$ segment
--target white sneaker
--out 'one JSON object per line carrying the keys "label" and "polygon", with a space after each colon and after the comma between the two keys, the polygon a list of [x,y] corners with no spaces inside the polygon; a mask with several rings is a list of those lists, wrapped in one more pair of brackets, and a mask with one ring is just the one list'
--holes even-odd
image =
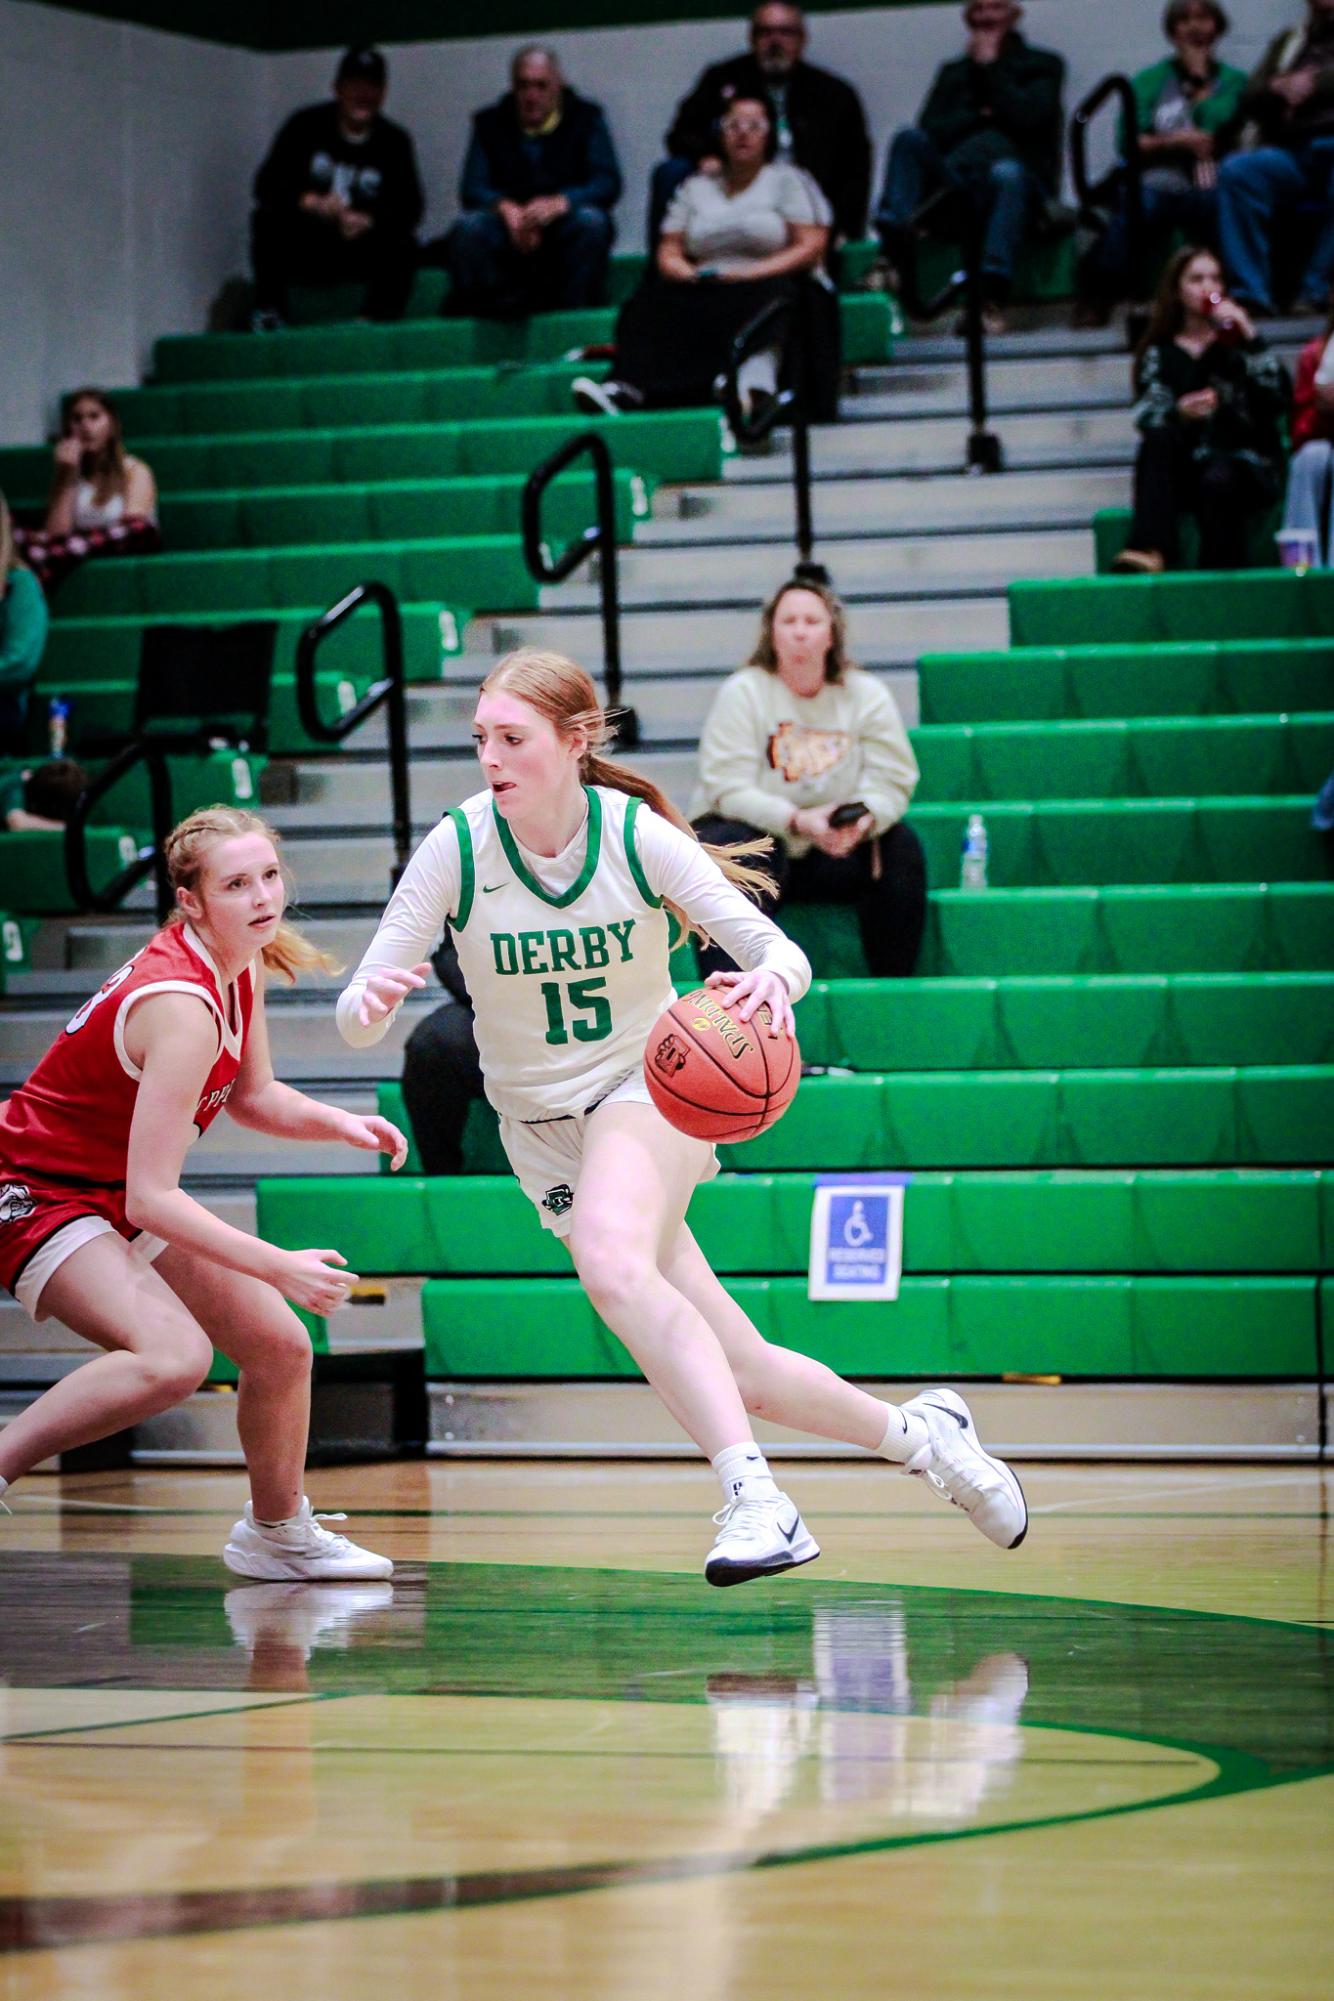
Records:
{"label": "white sneaker", "polygon": [[924,1478],[930,1486],[963,1510],[986,1537],[1004,1550],[1019,1546],[1027,1533],[1028,1513],[1022,1488],[1016,1476],[1003,1462],[986,1453],[979,1443],[970,1410],[962,1397],[948,1388],[934,1387],[901,1406],[906,1413],[917,1416],[927,1425],[928,1439],[904,1465],[904,1471]]}
{"label": "white sneaker", "polygon": [[298,1581],[376,1580],[389,1577],[394,1570],[391,1560],[360,1548],[343,1535],[331,1532],[321,1525],[324,1520],[346,1520],[345,1514],[316,1516],[303,1495],[301,1509],[280,1535],[256,1527],[251,1502],[246,1504],[244,1515],[234,1526],[223,1553],[223,1561],[233,1573],[263,1581]]}
{"label": "white sneaker", "polygon": [[705,1566],[705,1579],[714,1586],[727,1586],[778,1573],[816,1559],[821,1552],[789,1497],[779,1492],[765,1499],[737,1497],[712,1518],[720,1529]]}
{"label": "white sneaker", "polygon": [[335,1586],[290,1582],[267,1582],[233,1587],[223,1598],[224,1611],[234,1639],[252,1657],[263,1644],[299,1647],[306,1661],[315,1648],[347,1650],[352,1638],[349,1628],[361,1616],[393,1607],[395,1587],[387,1582],[346,1583]]}
{"label": "white sneaker", "polygon": [[631,385],[612,378],[601,381],[582,375],[571,383],[571,393],[576,406],[587,413],[611,416],[644,408],[644,395]]}

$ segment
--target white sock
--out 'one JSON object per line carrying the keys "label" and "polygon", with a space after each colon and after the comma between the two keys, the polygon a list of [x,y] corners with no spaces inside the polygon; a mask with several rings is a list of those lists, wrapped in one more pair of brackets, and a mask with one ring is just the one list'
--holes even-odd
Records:
{"label": "white sock", "polygon": [[[3,1503],[3,1496],[7,1491],[10,1483],[6,1480],[0,1477],[0,1503]],[[9,1510],[3,1510],[5,1513]]]}
{"label": "white sock", "polygon": [[722,1450],[710,1461],[721,1482],[724,1500],[729,1503],[743,1494],[749,1499],[765,1499],[777,1494],[778,1490],[764,1454],[754,1442],[749,1441]]}
{"label": "white sock", "polygon": [[895,1463],[904,1463],[914,1455],[929,1435],[925,1421],[915,1413],[907,1413],[899,1407],[891,1404],[886,1406],[886,1433],[876,1450],[878,1454]]}
{"label": "white sock", "polygon": [[255,1515],[252,1507],[252,1521],[256,1529],[269,1536],[281,1539],[295,1531],[307,1514],[309,1503],[303,1495],[300,1508],[293,1516],[275,1521],[266,1521]]}

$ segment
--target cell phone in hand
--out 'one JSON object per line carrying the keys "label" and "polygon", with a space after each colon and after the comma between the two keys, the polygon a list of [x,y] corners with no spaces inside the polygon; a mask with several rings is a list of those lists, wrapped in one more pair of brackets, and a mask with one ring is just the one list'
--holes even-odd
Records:
{"label": "cell phone in hand", "polygon": [[868,810],[864,802],[854,801],[839,805],[830,813],[828,823],[831,829],[842,829],[855,823],[865,816]]}

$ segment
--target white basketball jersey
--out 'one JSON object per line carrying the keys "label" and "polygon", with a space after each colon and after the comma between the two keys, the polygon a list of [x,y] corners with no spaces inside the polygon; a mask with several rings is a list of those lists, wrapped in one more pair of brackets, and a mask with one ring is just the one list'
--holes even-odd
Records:
{"label": "white basketball jersey", "polygon": [[633,842],[636,814],[652,810],[641,801],[612,788],[588,787],[587,852],[579,875],[564,893],[547,892],[532,874],[488,790],[449,812],[459,840],[463,876],[458,909],[450,919],[459,959],[474,1006],[476,1035],[488,1098],[499,1112],[527,1120],[585,1111],[640,1065],[650,1029],[674,996],[669,971],[669,922],[645,877]]}

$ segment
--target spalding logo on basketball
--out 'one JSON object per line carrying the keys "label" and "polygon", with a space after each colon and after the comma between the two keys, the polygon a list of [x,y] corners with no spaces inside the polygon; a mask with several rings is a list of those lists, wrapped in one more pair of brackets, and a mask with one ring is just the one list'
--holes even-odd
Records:
{"label": "spalding logo on basketball", "polygon": [[763,1005],[748,1023],[741,1023],[720,992],[698,989],[676,1000],[662,1015],[647,1039],[644,1068],[647,1087],[658,1110],[678,1129],[700,1139],[736,1142],[753,1138],[776,1122],[791,1102],[800,1078],[800,1054],[794,1037],[769,1035],[770,1011]]}

